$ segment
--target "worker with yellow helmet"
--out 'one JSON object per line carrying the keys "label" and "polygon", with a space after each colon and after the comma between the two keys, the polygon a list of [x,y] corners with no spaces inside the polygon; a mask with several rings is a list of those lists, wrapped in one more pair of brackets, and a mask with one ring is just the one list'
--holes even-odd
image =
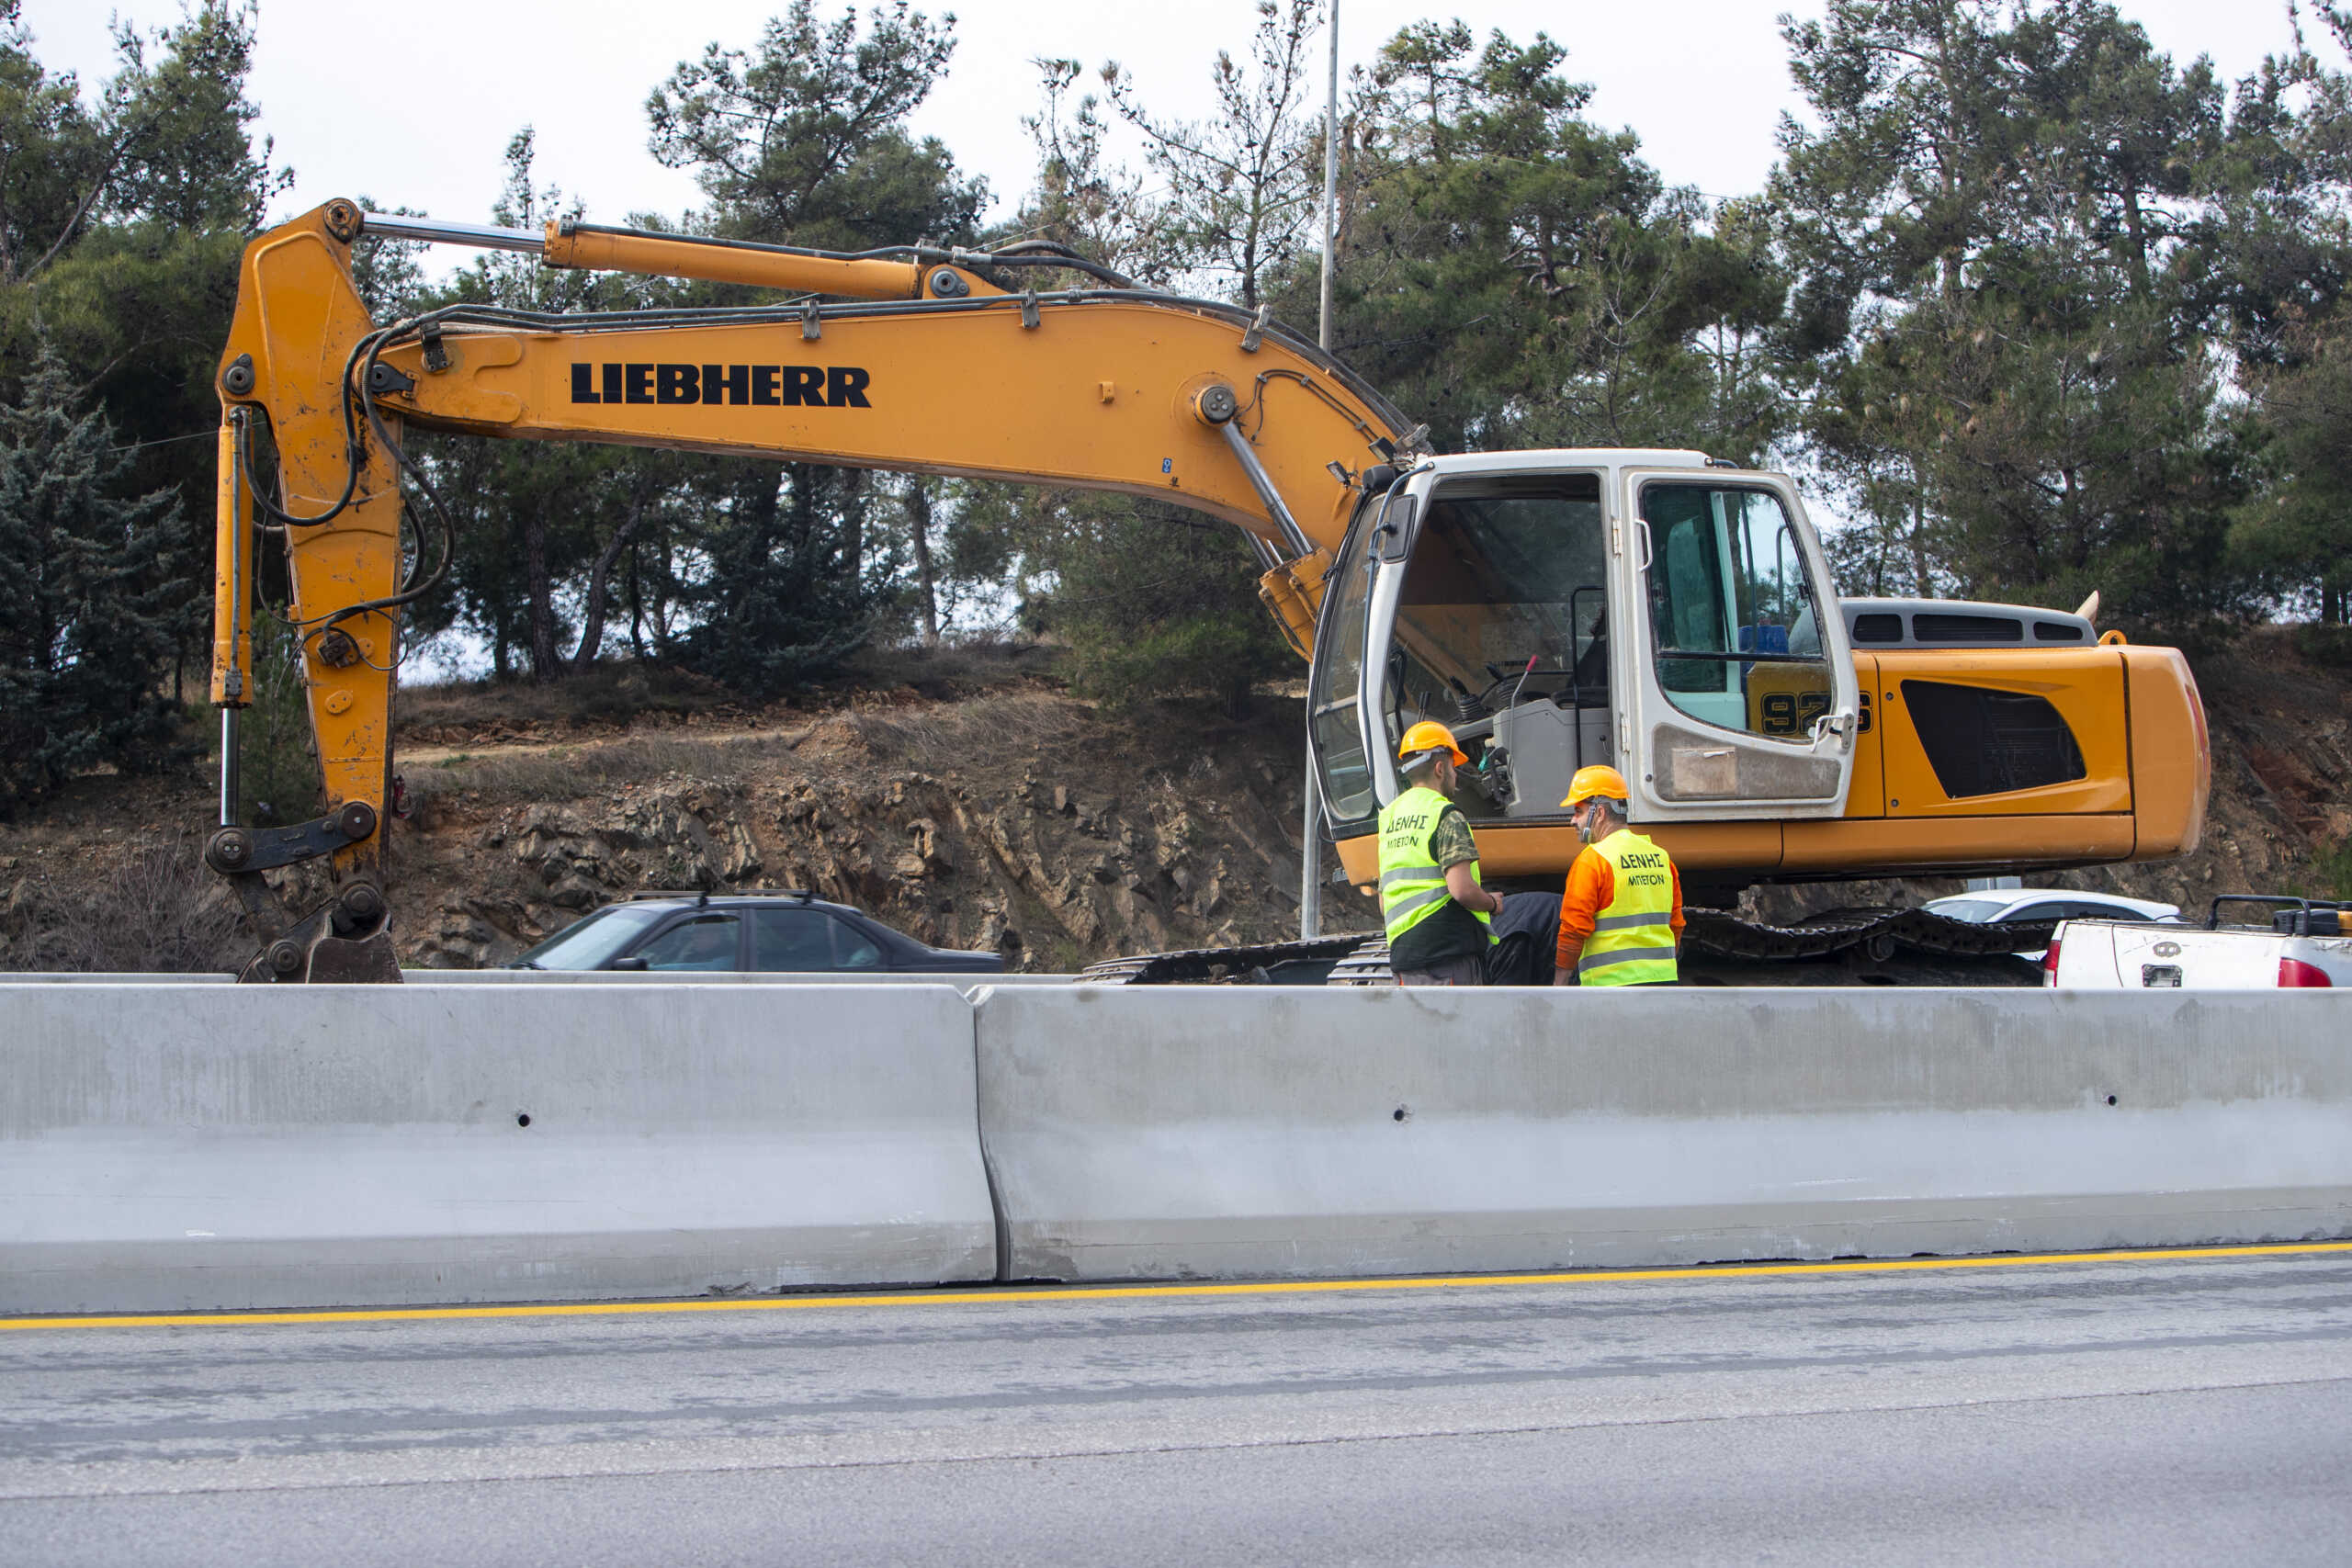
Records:
{"label": "worker with yellow helmet", "polygon": [[1663,848],[1627,827],[1629,789],[1619,771],[1604,765],[1578,769],[1561,805],[1572,810],[1574,824],[1586,844],[1567,874],[1560,914],[1555,984],[1592,986],[1676,983],[1679,939],[1685,922],[1678,869]]}
{"label": "worker with yellow helmet", "polygon": [[1392,971],[1400,986],[1476,986],[1483,983],[1485,956],[1492,943],[1490,919],[1502,908],[1502,898],[1482,887],[1476,843],[1465,815],[1448,798],[1467,759],[1443,724],[1425,720],[1406,730],[1397,755],[1407,787],[1381,811],[1379,820],[1379,889]]}

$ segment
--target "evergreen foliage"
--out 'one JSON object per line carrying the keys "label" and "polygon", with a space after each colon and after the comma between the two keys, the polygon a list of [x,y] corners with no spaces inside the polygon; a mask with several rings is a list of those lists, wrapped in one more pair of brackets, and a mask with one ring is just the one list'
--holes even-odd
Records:
{"label": "evergreen foliage", "polygon": [[124,494],[130,465],[116,450],[112,429],[100,412],[75,412],[72,378],[57,355],[44,353],[32,367],[18,401],[0,408],[0,578],[9,588],[0,598],[0,815],[6,815],[52,791],[74,774],[106,763],[134,772],[153,768],[168,754],[176,713],[154,684],[173,645],[172,613],[188,586],[169,574],[168,536],[184,521],[170,493]]}
{"label": "evergreen foliage", "polygon": [[[1807,119],[1786,124],[1767,188],[1725,199],[1671,186],[1628,132],[1599,125],[1564,44],[1426,19],[1397,30],[1351,72],[1339,127],[1322,125],[1317,0],[1262,0],[1248,48],[1203,57],[1215,107],[1197,122],[1161,114],[1118,66],[1041,59],[1035,180],[989,229],[989,191],[910,119],[954,62],[955,23],[896,1],[792,0],[753,36],[719,39],[654,83],[645,104],[650,155],[695,177],[697,207],[636,225],[825,249],[1049,238],[1145,283],[1261,304],[1312,336],[1323,138],[1340,143],[1335,348],[1448,450],[1593,445],[1669,446],[1797,469],[1812,487],[1848,592],[1953,593],[2070,606],[2094,590],[2125,626],[2201,637],[2266,616],[2352,619],[2352,7],[2302,6],[2312,28],[2238,83],[2164,53],[2113,0],[1832,0],[1782,30]],[[89,765],[144,766],[161,753],[166,705],[205,665],[215,362],[233,300],[238,250],[285,187],[247,91],[258,17],[241,0],[201,0],[162,31],[119,30],[116,69],[89,85],[46,70],[12,0],[0,0],[0,407],[6,411],[5,568],[39,588],[6,604],[0,802],[21,803]],[[460,529],[445,588],[412,611],[411,639],[447,628],[502,675],[547,681],[616,652],[683,665],[759,697],[820,680],[867,642],[1020,628],[1066,643],[1074,682],[1114,704],[1183,694],[1238,707],[1254,683],[1295,672],[1254,594],[1259,565],[1230,529],[1134,499],[628,448],[417,436]],[[773,301],[745,288],[559,271],[496,254],[428,282],[412,247],[364,241],[354,265],[378,319],[459,300],[556,311]],[[584,209],[537,178],[528,129],[515,135],[493,221],[526,226]]]}
{"label": "evergreen foliage", "polygon": [[711,513],[723,519],[709,536],[710,570],[697,598],[703,616],[684,642],[689,665],[741,693],[770,698],[834,671],[870,637],[878,595],[858,569],[867,483],[863,473],[798,465],[749,464],[705,476]]}

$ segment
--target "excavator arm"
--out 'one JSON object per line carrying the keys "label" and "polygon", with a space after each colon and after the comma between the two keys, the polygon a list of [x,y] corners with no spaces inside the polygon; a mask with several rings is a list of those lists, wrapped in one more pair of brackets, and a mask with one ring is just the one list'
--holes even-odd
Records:
{"label": "excavator arm", "polygon": [[[853,256],[557,223],[539,233],[378,218],[336,201],[260,236],[245,249],[232,336],[223,355],[213,699],[223,710],[221,821],[206,858],[234,885],[264,938],[250,979],[396,979],[381,875],[401,607],[428,591],[458,541],[403,438],[412,427],[506,438],[584,440],[1101,490],[1154,498],[1230,522],[1252,537],[1264,570],[1260,591],[1295,648],[1307,654],[1325,572],[1364,493],[1381,487],[1419,434],[1340,364],[1271,324],[1264,313],[1135,288],[1064,252],[1031,244],[987,254],[908,248]],[[461,305],[381,327],[371,320],[352,278],[350,247],[366,232],[536,252],[544,263],[754,285],[805,295],[775,306],[562,315]],[[282,535],[327,810],[317,821],[265,830],[237,825],[236,713],[251,697],[252,534],[257,527]],[[334,894],[300,915],[280,910],[263,872],[331,858]],[[1106,287],[1040,292],[1023,283],[1044,266],[1094,273]],[[277,451],[274,487],[254,457],[264,423]],[[402,479],[421,496],[403,527]]]}

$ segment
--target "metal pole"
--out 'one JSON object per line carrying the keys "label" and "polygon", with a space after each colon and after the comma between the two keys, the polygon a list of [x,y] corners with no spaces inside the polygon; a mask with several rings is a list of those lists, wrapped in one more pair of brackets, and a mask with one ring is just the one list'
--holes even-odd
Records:
{"label": "metal pole", "polygon": [[1320,305],[1317,345],[1327,350],[1330,345],[1334,263],[1333,251],[1334,239],[1339,130],[1337,117],[1339,73],[1339,0],[1329,0],[1329,42],[1321,239]]}
{"label": "metal pole", "polygon": [[[1329,70],[1324,168],[1318,345],[1327,350],[1330,347],[1334,260],[1333,253],[1338,167],[1339,0],[1329,0]],[[1320,844],[1321,822],[1318,779],[1311,739],[1306,747],[1303,798],[1300,938],[1319,937],[1322,886]]]}
{"label": "metal pole", "polygon": [[239,709],[232,705],[220,708],[220,751],[219,815],[220,827],[237,827],[240,809],[240,760]]}

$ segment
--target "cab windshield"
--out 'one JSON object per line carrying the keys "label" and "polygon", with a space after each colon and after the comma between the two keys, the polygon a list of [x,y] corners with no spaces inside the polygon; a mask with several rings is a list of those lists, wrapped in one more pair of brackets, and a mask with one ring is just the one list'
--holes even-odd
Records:
{"label": "cab windshield", "polygon": [[1419,534],[1399,600],[1390,701],[1407,724],[1423,716],[1460,723],[1467,699],[1487,709],[1581,684],[1594,688],[1588,701],[1605,704],[1605,552],[1598,475],[1552,473],[1490,477],[1440,487]]}

